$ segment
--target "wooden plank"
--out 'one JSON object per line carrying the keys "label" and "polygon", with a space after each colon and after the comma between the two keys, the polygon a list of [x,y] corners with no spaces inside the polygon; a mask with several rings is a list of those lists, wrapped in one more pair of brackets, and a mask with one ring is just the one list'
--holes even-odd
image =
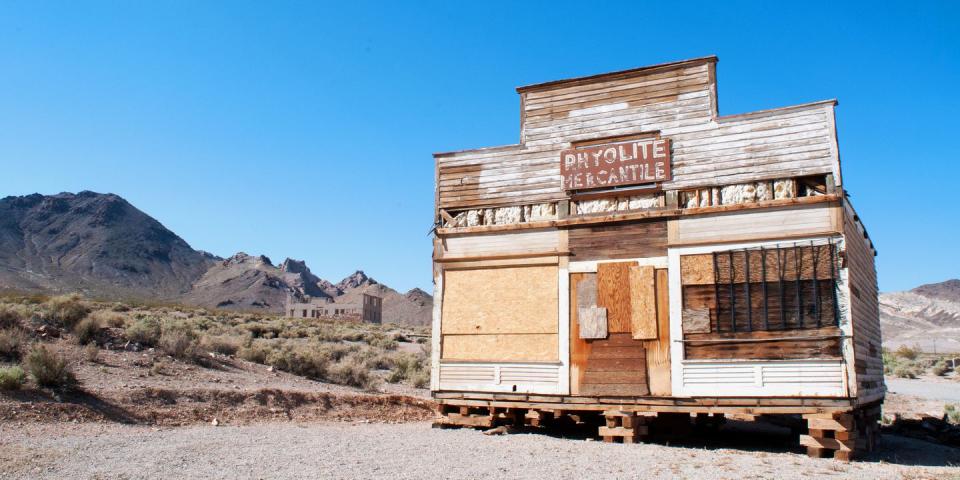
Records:
{"label": "wooden plank", "polygon": [[646,384],[647,380],[646,373],[643,367],[643,359],[638,359],[637,364],[641,368],[634,370],[623,371],[593,370],[592,363],[585,373],[583,381],[584,384]]}
{"label": "wooden plank", "polygon": [[681,313],[682,317],[682,328],[685,336],[689,334],[704,333],[711,333],[710,310],[707,308],[684,308]]}
{"label": "wooden plank", "polygon": [[631,330],[633,339],[644,340],[651,340],[656,339],[658,334],[655,268],[651,266],[637,266],[629,268],[629,287],[631,306]]}
{"label": "wooden plank", "polygon": [[605,259],[658,257],[667,255],[667,233],[666,220],[650,220],[648,221],[633,222],[575,228],[569,230],[569,248],[573,261]]}
{"label": "wooden plank", "polygon": [[644,342],[649,387],[652,395],[657,396],[669,396],[672,390],[671,381],[670,348],[670,328],[669,307],[668,274],[667,269],[659,269],[655,271],[656,285],[657,321],[659,334],[657,339]]}
{"label": "wooden plank", "polygon": [[581,338],[579,332],[579,309],[578,296],[572,292],[579,292],[580,283],[591,277],[596,281],[596,274],[578,273],[571,273],[570,278],[570,293],[569,297],[570,307],[570,388],[571,395],[578,395],[580,391],[580,386],[591,349],[591,343]]}
{"label": "wooden plank", "polygon": [[631,306],[629,286],[629,268],[638,264],[635,262],[618,262],[616,263],[602,263],[598,265],[597,275],[598,289],[598,306],[607,308],[608,333],[629,333],[631,326]]}
{"label": "wooden plank", "polygon": [[578,308],[583,308],[596,307],[597,303],[597,279],[595,273],[583,273],[581,278],[577,283],[576,288],[572,291],[576,291],[576,303]]}
{"label": "wooden plank", "polygon": [[608,333],[608,325],[607,312],[606,308],[598,307],[579,307],[578,312],[579,334],[580,338],[585,339],[603,339],[607,337]]}
{"label": "wooden plank", "polygon": [[808,435],[800,435],[800,445],[802,446],[816,448],[824,448],[832,450],[849,451],[853,450],[856,446],[856,440],[839,440],[832,438],[819,438]]}

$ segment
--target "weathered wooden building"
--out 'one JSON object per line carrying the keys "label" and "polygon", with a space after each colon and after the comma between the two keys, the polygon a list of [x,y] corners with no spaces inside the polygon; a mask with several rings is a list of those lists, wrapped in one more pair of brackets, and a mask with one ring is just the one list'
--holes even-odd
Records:
{"label": "weathered wooden building", "polygon": [[728,116],[718,116],[716,56],[520,87],[520,140],[519,144],[436,154],[436,234],[434,244],[433,395],[440,405],[443,424],[485,426],[503,420],[540,422],[561,416],[602,419],[599,433],[605,440],[642,438],[657,421],[677,426],[730,414],[803,416],[810,430],[800,438],[811,454],[849,458],[853,452],[873,448],[884,390],[873,245],[844,191],[832,100]]}

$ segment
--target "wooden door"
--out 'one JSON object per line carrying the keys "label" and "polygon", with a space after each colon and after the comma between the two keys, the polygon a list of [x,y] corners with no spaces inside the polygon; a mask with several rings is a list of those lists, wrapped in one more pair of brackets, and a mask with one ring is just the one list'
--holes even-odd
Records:
{"label": "wooden door", "polygon": [[[670,396],[669,311],[667,288],[667,270],[662,269],[655,272],[658,336],[653,340],[634,340],[628,327],[624,332],[623,321],[617,320],[625,313],[614,312],[614,322],[606,339],[581,339],[579,335],[578,306],[577,290],[581,281],[588,280],[594,273],[573,273],[570,277],[570,382],[572,395],[597,396]],[[604,286],[604,282],[596,282],[600,289],[609,288],[614,285]],[[627,285],[618,285],[623,289],[627,289]],[[601,299],[610,295],[598,295]],[[628,296],[625,305],[630,305]]]}

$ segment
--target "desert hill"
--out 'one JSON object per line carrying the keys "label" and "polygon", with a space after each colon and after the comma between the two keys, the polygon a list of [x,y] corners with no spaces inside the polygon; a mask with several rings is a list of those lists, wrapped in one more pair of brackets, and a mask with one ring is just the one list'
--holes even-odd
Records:
{"label": "desert hill", "polygon": [[59,293],[76,291],[90,297],[109,299],[131,299],[173,302],[212,308],[281,312],[288,294],[333,300],[349,301],[366,291],[384,296],[384,321],[412,325],[429,325],[433,297],[418,289],[400,293],[358,271],[335,284],[314,275],[305,262],[288,258],[277,267],[266,256],[238,253],[225,259],[195,249],[169,229],[119,196],[85,191],[46,196],[38,194],[0,199],[0,290]]}
{"label": "desert hill", "polygon": [[960,280],[952,279],[944,282],[924,285],[903,292],[881,293],[880,298],[880,315],[885,347],[892,349],[901,345],[918,346],[925,352],[960,352]]}
{"label": "desert hill", "polygon": [[0,288],[36,291],[78,291],[85,294],[109,297],[134,297],[171,298],[188,292],[215,260],[212,256],[193,249],[181,238],[119,196],[84,191],[77,194],[63,193],[51,196],[35,195],[0,198]]}

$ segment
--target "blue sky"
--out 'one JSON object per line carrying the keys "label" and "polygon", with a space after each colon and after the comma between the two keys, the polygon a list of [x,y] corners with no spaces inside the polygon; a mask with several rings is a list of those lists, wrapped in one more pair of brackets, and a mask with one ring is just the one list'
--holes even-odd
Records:
{"label": "blue sky", "polygon": [[960,10],[955,2],[901,4],[809,2],[793,7],[777,3],[673,2],[419,3],[415,6],[361,2],[73,2],[0,1],[0,196],[87,190],[120,194],[198,248],[226,257],[238,251],[304,259],[316,274],[335,281],[358,268],[398,289],[431,288],[429,232],[433,205],[433,152],[517,143],[519,102],[514,86],[714,54],[719,56],[718,74],[721,115],[835,98],[845,186],[878,247],[881,290],[890,291],[960,276],[960,217],[956,209],[958,167],[956,114],[960,109]]}

